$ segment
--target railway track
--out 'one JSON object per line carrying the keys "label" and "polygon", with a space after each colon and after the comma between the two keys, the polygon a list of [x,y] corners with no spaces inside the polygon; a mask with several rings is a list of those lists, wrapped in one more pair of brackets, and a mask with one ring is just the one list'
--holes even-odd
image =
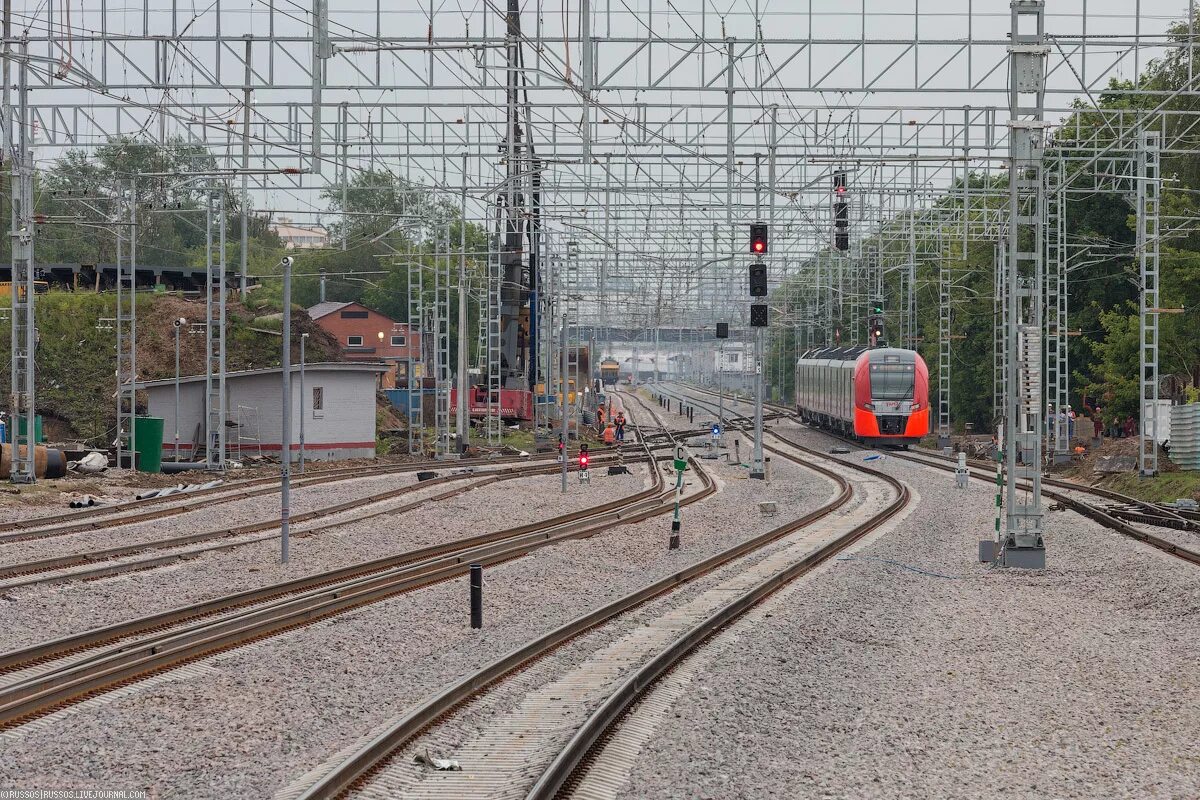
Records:
{"label": "railway track", "polygon": [[[201,509],[211,509],[213,505],[279,493],[279,476],[225,482],[211,488],[62,512],[0,523],[0,544],[57,536],[161,519]],[[362,466],[311,471],[306,476],[293,476],[292,487],[296,488],[361,479],[364,475]],[[445,470],[449,463],[444,461],[425,461],[375,468],[370,475],[400,474],[428,470]],[[492,459],[466,459],[453,462],[454,467],[482,467],[536,461],[525,456],[511,456]]]}
{"label": "railway track", "polygon": [[[908,504],[908,489],[899,481],[870,469],[844,465],[791,442],[771,451],[813,470],[835,483],[837,495],[818,509],[687,566],[549,632],[447,687],[302,779],[299,787],[276,796],[308,800],[337,797],[353,786],[355,797],[488,797],[513,793],[511,769],[545,766],[545,730],[559,726],[569,710],[625,673],[631,663],[644,663],[614,692],[606,695],[597,713],[607,719],[634,699],[651,675],[656,675],[781,586],[812,569],[880,525]],[[427,727],[504,677],[583,634],[677,588],[728,568],[736,574],[705,591],[685,609],[652,622],[587,664],[528,699],[471,752],[494,759],[493,769],[472,761],[469,783],[455,778],[464,773],[435,773],[416,791],[402,783],[403,769],[395,776],[386,767],[396,751]],[[870,518],[845,530],[845,521],[832,515],[851,501],[855,490],[839,470],[855,469],[892,488],[894,496],[880,512],[868,512]],[[536,785],[530,796],[551,797],[586,752],[596,724],[590,720],[545,773],[528,773],[526,786]],[[794,449],[837,466],[824,466],[797,458]],[[815,546],[805,537],[823,535],[822,544]],[[759,560],[768,544],[779,548]]]}
{"label": "railway track", "polygon": [[[442,543],[348,567],[195,604],[66,637],[0,655],[0,672],[6,673],[0,689],[0,729],[9,728],[96,695],[189,662],[404,593],[463,575],[471,563],[494,564],[522,556],[536,549],[569,539],[595,535],[615,525],[636,521],[670,510],[670,491],[665,489],[659,471],[653,468],[654,484],[640,492],[592,507],[520,527]],[[685,499],[692,503],[716,489],[710,480],[703,480],[701,489]]]}
{"label": "railway track", "polygon": [[[1170,509],[1100,487],[1094,487],[1067,480],[1043,477],[1043,495],[1115,532],[1136,540],[1195,565],[1200,565],[1200,549],[1186,547],[1155,533],[1132,525],[1131,521],[1189,531],[1200,530],[1194,521]],[[957,466],[951,458],[937,453],[910,450],[893,452],[892,456],[953,474]],[[995,485],[995,465],[969,459],[968,468],[970,477],[991,485]],[[1067,493],[1071,492],[1117,502],[1128,510],[1117,513]],[[709,395],[714,393],[688,386],[688,391]],[[770,405],[780,413],[789,411],[784,406]],[[715,412],[718,408],[705,401],[698,401]],[[743,400],[727,398],[727,402],[746,404]],[[795,415],[789,412],[788,416],[795,419]],[[835,439],[842,438],[825,433]]]}
{"label": "railway track", "polygon": [[[254,522],[207,531],[62,555],[20,563],[0,565],[0,590],[79,580],[90,580],[154,568],[200,556],[206,553],[227,550],[277,538],[278,519],[273,517]],[[561,468],[556,462],[514,465],[478,475],[452,474],[292,515],[290,519],[293,526],[355,511],[353,516],[293,531],[297,537],[303,537],[381,515],[403,513],[426,503],[454,497],[496,482],[553,473]],[[461,482],[465,485],[395,508],[390,507],[367,511],[361,509],[436,486]],[[176,550],[170,554],[129,561],[101,564],[139,553]],[[594,460],[597,465],[609,464],[615,456],[599,453]],[[180,551],[181,547],[215,541],[224,543]],[[261,536],[252,535],[264,531],[277,531]],[[79,570],[69,569],[77,566],[87,567]]]}

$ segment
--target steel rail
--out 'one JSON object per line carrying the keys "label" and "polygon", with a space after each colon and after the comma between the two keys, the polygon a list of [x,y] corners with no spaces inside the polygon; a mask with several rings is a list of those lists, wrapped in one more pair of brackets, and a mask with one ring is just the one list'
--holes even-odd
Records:
{"label": "steel rail", "polygon": [[[696,562],[575,619],[529,642],[430,696],[389,725],[387,729],[353,751],[323,774],[299,796],[299,800],[316,800],[336,797],[385,763],[395,751],[444,715],[517,669],[591,630],[640,605],[828,516],[849,502],[853,494],[853,487],[844,477],[829,469],[805,462],[805,466],[833,480],[839,489],[838,494],[825,505],[798,518]],[[655,410],[634,398],[657,419],[661,419]],[[780,451],[781,455],[799,463],[799,459]]]}
{"label": "steel rail", "polygon": [[[446,499],[495,482],[552,473],[557,470],[557,464],[540,462],[479,474],[452,474],[293,515],[290,519],[292,524],[304,523],[420,491],[431,486],[462,481],[471,481],[470,485],[395,509],[384,509],[349,519],[299,531],[297,535],[302,536],[356,522],[386,513],[403,513],[424,502]],[[52,557],[23,563],[0,565],[0,580],[100,562],[148,551],[173,549],[187,545],[242,536],[278,528],[279,522],[276,517],[233,527]],[[2,585],[3,589],[84,579],[92,579],[146,569],[194,557],[205,552],[230,549],[274,538],[273,535],[164,556]],[[597,458],[600,464],[608,463],[612,456],[604,455]]]}
{"label": "steel rail", "polygon": [[[526,800],[552,800],[580,768],[585,766],[588,755],[604,734],[617,724],[634,703],[643,696],[673,667],[750,610],[779,590],[840,553],[902,511],[911,501],[908,486],[890,475],[861,465],[840,462],[776,433],[771,433],[776,438],[803,453],[837,463],[879,479],[891,486],[897,495],[892,502],[869,518],[743,593],[694,626],[647,662],[636,669],[592,713],[544,771],[526,795]],[[784,451],[764,445],[764,448],[796,461]]]}
{"label": "steel rail", "polygon": [[[119,640],[148,627],[152,635],[0,687],[0,728],[11,727],[88,697],[182,664],[301,626],[405,592],[425,587],[464,574],[470,563],[494,564],[517,558],[551,543],[595,535],[616,525],[641,520],[671,509],[660,473],[654,469],[654,485],[638,493],[595,507],[513,529],[421,549],[431,558],[344,582],[216,619],[155,633],[165,615],[155,615],[30,648],[20,653],[0,656],[0,662],[10,668],[48,660],[100,642]],[[686,498],[691,503],[715,491],[715,484],[705,476],[703,489]],[[195,607],[168,613],[173,616],[195,617]],[[220,604],[212,601],[200,604],[210,617]],[[245,605],[247,593],[240,593],[238,605]],[[413,552],[392,558],[412,560]],[[255,591],[260,593],[281,588],[277,586]],[[461,547],[463,541],[471,541],[473,546]]]}
{"label": "steel rail", "polygon": [[[122,503],[0,523],[0,531],[18,531],[0,535],[0,543],[23,541],[142,522],[211,507],[215,503],[226,503],[279,492],[279,476],[272,476],[227,483],[206,489],[130,501]],[[293,486],[308,486],[360,479],[365,476],[362,468],[336,468],[294,478]],[[428,461],[377,468],[366,477],[431,470],[445,470],[449,462]],[[494,459],[472,459],[453,462],[453,467],[483,467],[516,463],[533,463],[549,460],[545,457],[508,456]],[[147,505],[183,501],[183,505],[162,509],[142,511]],[[605,448],[594,451],[598,456],[609,450]],[[68,524],[52,524],[66,519]]]}
{"label": "steel rail", "polygon": [[[1200,565],[1200,552],[1175,543],[1156,534],[1133,526],[1104,509],[1052,489],[1043,488],[1044,495],[1109,529],[1153,547],[1189,563]],[[1160,506],[1101,487],[1093,487],[1073,481],[1042,477],[1043,485],[1117,501],[1144,509],[1148,516],[1161,510]],[[919,453],[915,451],[893,452],[894,457],[952,473],[956,468],[949,457],[936,453]],[[994,485],[995,472],[979,472],[992,466],[984,462],[970,460],[968,471],[970,477]],[[1170,512],[1171,521],[1184,523],[1190,529],[1194,522],[1174,512]],[[712,395],[706,390],[688,386],[688,390]],[[775,409],[786,410],[783,406],[771,404]],[[821,432],[836,438],[842,438],[828,432]],[[794,418],[794,412],[787,412]],[[707,406],[707,401],[700,401]],[[1018,484],[1019,488],[1026,484]]]}

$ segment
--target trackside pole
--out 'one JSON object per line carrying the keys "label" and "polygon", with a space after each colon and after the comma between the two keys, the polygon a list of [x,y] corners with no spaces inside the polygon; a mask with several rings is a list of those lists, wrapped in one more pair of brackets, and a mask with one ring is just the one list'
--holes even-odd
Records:
{"label": "trackside pole", "polygon": [[481,564],[471,564],[469,568],[470,572],[470,624],[472,629],[481,629],[483,625],[483,607],[482,594],[483,568]]}
{"label": "trackside pole", "polygon": [[282,384],[281,449],[281,562],[286,564],[289,560],[290,516],[290,460],[292,400],[290,372],[290,355],[291,337],[290,333],[291,311],[291,277],[293,261],[292,257],[284,257],[281,262],[283,269],[281,380]]}
{"label": "trackside pole", "polygon": [[673,465],[677,473],[677,480],[675,490],[675,500],[669,544],[669,550],[679,549],[680,543],[681,517],[681,500],[684,472],[687,467],[687,455],[683,445],[677,445]]}

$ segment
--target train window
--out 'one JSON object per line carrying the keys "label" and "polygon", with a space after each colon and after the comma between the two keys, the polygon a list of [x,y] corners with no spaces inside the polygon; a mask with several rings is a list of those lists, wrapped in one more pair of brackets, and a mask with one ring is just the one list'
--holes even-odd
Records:
{"label": "train window", "polygon": [[870,388],[872,400],[897,400],[910,399],[914,397],[915,376],[914,365],[892,365],[872,365],[870,373]]}

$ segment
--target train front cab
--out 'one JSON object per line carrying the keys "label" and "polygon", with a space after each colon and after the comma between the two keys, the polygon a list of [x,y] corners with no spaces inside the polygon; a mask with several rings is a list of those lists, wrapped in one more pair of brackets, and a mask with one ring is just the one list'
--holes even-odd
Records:
{"label": "train front cab", "polygon": [[888,348],[865,351],[856,363],[854,381],[854,434],[871,445],[888,445],[905,446],[916,443],[929,432],[928,371],[923,359],[914,351]]}

